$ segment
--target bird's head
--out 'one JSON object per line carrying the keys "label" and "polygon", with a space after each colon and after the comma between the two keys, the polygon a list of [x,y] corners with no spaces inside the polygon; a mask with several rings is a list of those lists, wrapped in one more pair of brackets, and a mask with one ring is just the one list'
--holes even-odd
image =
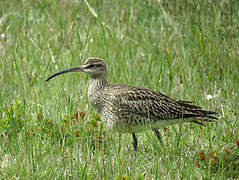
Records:
{"label": "bird's head", "polygon": [[88,73],[92,78],[103,77],[101,76],[106,77],[107,71],[106,65],[104,61],[104,60],[95,57],[91,57],[86,60],[84,64],[78,67],[71,68],[63,70],[64,71],[60,71],[56,73],[55,73],[46,79],[46,81],[48,81],[58,75],[70,72],[83,72]]}

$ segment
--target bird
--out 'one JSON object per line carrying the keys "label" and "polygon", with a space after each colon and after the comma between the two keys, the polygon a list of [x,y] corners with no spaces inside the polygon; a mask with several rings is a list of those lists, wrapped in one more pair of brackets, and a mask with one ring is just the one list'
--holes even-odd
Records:
{"label": "bird", "polygon": [[117,84],[109,82],[107,78],[107,67],[104,60],[96,57],[91,57],[86,60],[84,64],[78,67],[69,68],[55,73],[47,78],[46,82],[59,75],[70,72],[83,72],[89,75],[90,77],[88,89],[88,99],[92,106],[96,109],[105,125],[108,130],[112,130],[113,132],[124,133],[128,133],[132,134],[134,151],[136,152],[138,148],[138,142],[136,134],[147,130],[152,130],[161,144],[162,142],[161,135],[158,129],[163,128],[169,125],[178,124],[186,122],[191,122],[203,125],[204,120],[205,121],[213,122],[218,119],[215,116],[218,112],[205,110],[198,106],[193,102],[174,99],[162,93],[151,90],[150,89],[126,84]]}

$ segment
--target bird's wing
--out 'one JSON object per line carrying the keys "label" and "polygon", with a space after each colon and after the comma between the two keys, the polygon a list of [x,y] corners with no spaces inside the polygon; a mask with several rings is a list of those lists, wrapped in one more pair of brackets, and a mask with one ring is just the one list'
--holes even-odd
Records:
{"label": "bird's wing", "polygon": [[177,101],[172,99],[167,96],[160,93],[155,92],[148,89],[141,88],[125,85],[121,85],[119,86],[115,86],[110,88],[112,92],[108,93],[108,97],[112,99],[114,104],[113,105],[116,109],[114,110],[118,112],[119,116],[123,116],[127,117],[130,115],[140,116],[141,117],[161,120],[182,118],[184,113],[184,111]]}
{"label": "bird's wing", "polygon": [[215,112],[211,111],[202,110],[200,106],[193,105],[193,102],[183,101],[179,100],[179,101],[173,99],[161,93],[152,91],[148,89],[136,87],[128,85],[115,85],[110,87],[110,91],[107,91],[109,94],[105,96],[110,98],[112,103],[113,103],[111,107],[115,107],[114,111],[118,113],[118,116],[122,116],[122,118],[131,116],[135,116],[153,119],[158,120],[179,119],[183,118],[200,117],[212,119],[217,119],[209,114],[216,114]]}

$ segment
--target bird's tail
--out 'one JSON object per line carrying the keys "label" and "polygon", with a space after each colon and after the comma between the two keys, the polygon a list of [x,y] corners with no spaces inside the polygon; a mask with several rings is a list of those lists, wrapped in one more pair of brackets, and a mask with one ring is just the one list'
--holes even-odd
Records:
{"label": "bird's tail", "polygon": [[193,122],[202,125],[203,125],[203,121],[214,122],[218,119],[218,118],[213,115],[219,114],[217,112],[213,111],[211,111],[203,110],[202,107],[195,105],[194,102],[184,101],[178,101],[179,105],[182,107],[185,112],[185,114],[183,114],[183,118],[196,118],[190,122]]}

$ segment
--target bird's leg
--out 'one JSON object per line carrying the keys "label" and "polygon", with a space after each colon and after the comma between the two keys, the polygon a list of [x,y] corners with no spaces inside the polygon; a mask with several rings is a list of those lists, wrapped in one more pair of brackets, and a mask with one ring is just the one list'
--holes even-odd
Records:
{"label": "bird's leg", "polygon": [[137,150],[137,145],[138,143],[135,133],[132,133],[133,139],[133,146],[136,153]]}
{"label": "bird's leg", "polygon": [[153,131],[156,135],[160,143],[162,144],[161,136],[159,131],[156,129],[154,128],[152,129]]}

